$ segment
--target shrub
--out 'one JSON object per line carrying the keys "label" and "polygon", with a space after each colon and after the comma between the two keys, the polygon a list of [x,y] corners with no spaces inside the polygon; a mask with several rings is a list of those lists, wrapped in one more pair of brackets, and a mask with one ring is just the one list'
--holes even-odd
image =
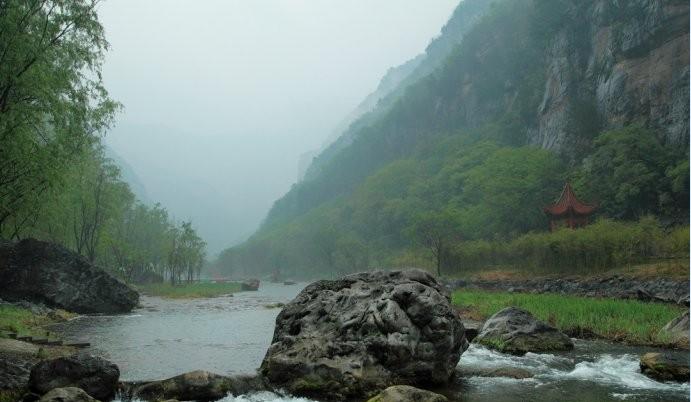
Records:
{"label": "shrub", "polygon": [[653,258],[666,257],[682,258],[689,256],[689,226],[678,227],[666,233],[655,218],[649,216],[641,218],[638,222],[625,222],[602,219],[582,229],[574,230],[565,228],[551,233],[529,233],[515,238],[509,241],[487,241],[483,240],[462,242],[453,247],[451,260],[456,272],[473,271],[489,267],[505,266],[529,270],[548,270],[557,272],[594,271],[609,269],[643,262]]}

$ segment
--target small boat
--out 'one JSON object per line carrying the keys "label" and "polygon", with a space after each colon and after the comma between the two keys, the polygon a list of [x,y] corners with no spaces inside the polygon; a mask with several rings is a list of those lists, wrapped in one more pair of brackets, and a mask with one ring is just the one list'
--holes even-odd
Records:
{"label": "small boat", "polygon": [[282,283],[285,285],[295,285],[296,283],[296,282],[289,280],[287,280]]}

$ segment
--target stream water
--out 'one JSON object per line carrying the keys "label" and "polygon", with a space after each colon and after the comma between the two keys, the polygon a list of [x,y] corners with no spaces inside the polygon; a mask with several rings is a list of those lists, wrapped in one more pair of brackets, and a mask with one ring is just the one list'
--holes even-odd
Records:
{"label": "stream water", "polygon": [[[303,286],[263,283],[258,292],[240,292],[233,296],[191,300],[167,300],[151,297],[142,297],[140,308],[130,314],[109,316],[81,316],[53,328],[67,340],[91,342],[91,352],[108,358],[119,366],[122,380],[145,380],[167,378],[184,372],[201,369],[224,374],[252,373],[258,368],[273,335],[274,322],[279,309],[266,307],[271,304],[289,302]],[[522,380],[478,377],[460,378],[448,388],[441,391],[455,401],[620,401],[689,401],[689,384],[661,383],[649,379],[638,372],[638,358],[643,352],[655,350],[593,341],[577,341],[574,351],[558,354],[531,354],[521,357],[504,355],[473,345],[462,355],[460,365],[466,368],[516,367],[529,370],[535,377]],[[307,402],[307,399],[287,397],[265,392],[226,398],[224,402]]]}

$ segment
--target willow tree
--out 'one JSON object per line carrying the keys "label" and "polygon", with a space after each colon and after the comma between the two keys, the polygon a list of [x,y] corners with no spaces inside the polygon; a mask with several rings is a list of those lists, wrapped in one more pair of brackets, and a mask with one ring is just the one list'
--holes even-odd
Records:
{"label": "willow tree", "polygon": [[0,7],[0,237],[16,237],[44,202],[45,191],[60,183],[68,166],[85,151],[97,144],[102,133],[108,128],[119,105],[111,99],[102,84],[101,69],[104,52],[109,48],[95,9],[98,2],[94,0],[2,0]]}

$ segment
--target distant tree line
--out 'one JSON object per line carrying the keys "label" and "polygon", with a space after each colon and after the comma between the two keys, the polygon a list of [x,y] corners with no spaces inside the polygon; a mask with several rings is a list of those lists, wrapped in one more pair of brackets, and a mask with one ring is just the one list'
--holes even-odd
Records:
{"label": "distant tree line", "polygon": [[[436,142],[419,148],[412,157],[391,162],[366,179],[352,194],[321,206],[286,224],[261,230],[246,243],[224,251],[216,263],[216,270],[239,274],[280,271],[284,276],[334,276],[370,269],[395,266],[425,266],[443,275],[504,264],[519,266],[533,262],[536,269],[550,265],[596,270],[659,256],[683,257],[688,254],[688,244],[677,247],[674,253],[658,244],[670,239],[665,233],[688,230],[688,158],[684,151],[661,144],[654,132],[636,125],[602,133],[594,140],[592,152],[579,165],[570,166],[552,152],[528,146],[517,147],[496,141],[482,140],[499,127],[492,125],[475,131],[439,137]],[[576,234],[547,233],[547,218],[541,209],[554,201],[566,180],[571,181],[580,197],[599,206],[594,220],[606,220]],[[648,233],[654,233],[656,246],[643,251],[631,245],[648,242]],[[607,218],[635,222],[646,216],[659,217],[645,223],[613,223]]]}
{"label": "distant tree line", "polygon": [[0,0],[0,237],[7,239],[35,237],[63,244],[129,281],[153,274],[160,278],[167,277],[174,283],[198,276],[205,257],[205,244],[187,221],[177,225],[160,204],[148,206],[138,201],[122,179],[118,167],[104,155],[102,137],[112,124],[120,105],[109,97],[100,77],[103,57],[108,45],[95,9],[98,0]]}

